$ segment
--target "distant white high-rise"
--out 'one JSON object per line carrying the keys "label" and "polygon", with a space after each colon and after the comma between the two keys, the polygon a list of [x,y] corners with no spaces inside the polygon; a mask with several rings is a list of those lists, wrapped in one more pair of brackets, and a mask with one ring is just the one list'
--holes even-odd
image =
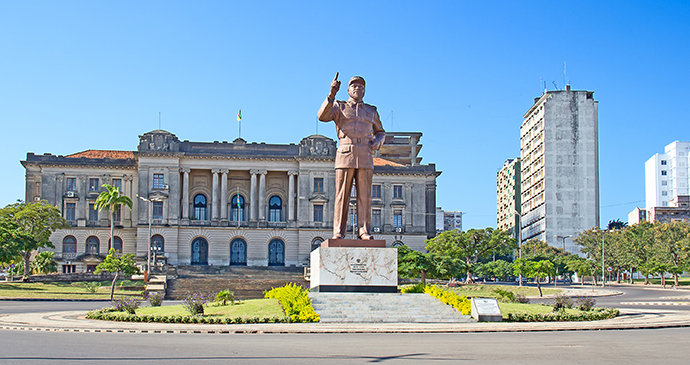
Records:
{"label": "distant white high-rise", "polygon": [[664,154],[656,154],[646,161],[645,166],[645,175],[646,207],[647,211],[655,207],[674,207],[678,205],[678,196],[689,196],[690,178],[688,168],[690,164],[690,142],[679,141],[675,141],[666,146]]}
{"label": "distant white high-rise", "polygon": [[571,238],[564,243],[554,236],[575,236],[582,231],[599,226],[598,114],[598,102],[594,100],[592,91],[573,91],[568,85],[565,90],[544,92],[524,115],[524,120],[520,128],[521,142],[521,238],[523,242],[533,239],[544,241],[553,246],[560,247],[564,244],[567,251],[575,253],[580,251]]}

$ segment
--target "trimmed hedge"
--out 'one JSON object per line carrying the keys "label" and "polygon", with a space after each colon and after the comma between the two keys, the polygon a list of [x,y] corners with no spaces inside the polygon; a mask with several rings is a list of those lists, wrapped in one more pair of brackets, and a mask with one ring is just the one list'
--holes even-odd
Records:
{"label": "trimmed hedge", "polygon": [[537,322],[560,321],[587,321],[608,319],[617,317],[620,313],[618,309],[612,308],[604,308],[606,309],[601,309],[572,314],[561,311],[550,313],[509,313],[507,320],[514,322]]}
{"label": "trimmed hedge", "polygon": [[442,289],[434,285],[429,285],[424,288],[424,292],[439,299],[439,300],[445,304],[451,305],[463,315],[469,315],[471,312],[471,303],[469,299],[465,296],[460,296],[454,292]]}
{"label": "trimmed hedge", "polygon": [[247,318],[243,317],[237,317],[233,318],[227,317],[215,317],[193,316],[189,315],[185,316],[179,315],[168,316],[162,315],[134,315],[121,312],[115,312],[112,307],[99,310],[91,311],[87,313],[86,318],[90,319],[127,322],[141,322],[180,323],[218,324],[242,324],[265,323],[285,323],[290,322],[288,317],[251,317]]}
{"label": "trimmed hedge", "polygon": [[303,323],[310,322],[320,322],[320,317],[314,310],[312,306],[311,301],[308,296],[308,291],[293,283],[289,283],[282,287],[272,289],[264,294],[266,298],[270,298],[277,299],[280,303],[291,322],[299,322]]}

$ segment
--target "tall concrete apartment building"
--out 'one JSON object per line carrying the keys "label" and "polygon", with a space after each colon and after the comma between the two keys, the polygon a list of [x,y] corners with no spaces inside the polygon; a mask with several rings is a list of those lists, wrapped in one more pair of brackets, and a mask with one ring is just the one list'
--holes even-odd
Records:
{"label": "tall concrete apartment building", "polygon": [[438,234],[444,231],[447,231],[455,229],[462,232],[462,211],[445,211],[440,207],[436,207],[436,233]]}
{"label": "tall concrete apartment building", "polygon": [[513,237],[518,238],[518,232],[516,228],[519,224],[519,215],[521,211],[520,177],[521,169],[520,158],[506,160],[503,166],[497,173],[497,229],[506,230],[513,233]]}
{"label": "tall concrete apartment building", "polygon": [[654,207],[677,207],[679,202],[679,197],[688,196],[690,183],[689,169],[690,161],[690,142],[676,141],[665,146],[665,153],[652,156],[645,164],[646,211],[650,211]]}
{"label": "tall concrete apartment building", "polygon": [[[521,224],[521,238],[523,242],[533,239],[538,239],[560,248],[563,241],[558,242],[555,236],[576,235],[583,231],[599,225],[600,218],[599,207],[598,128],[598,102],[594,100],[592,91],[571,90],[569,84],[565,90],[544,92],[524,115],[524,120],[520,128],[521,142],[521,205],[522,209]],[[566,250],[575,253],[580,251],[571,238],[565,241]]]}

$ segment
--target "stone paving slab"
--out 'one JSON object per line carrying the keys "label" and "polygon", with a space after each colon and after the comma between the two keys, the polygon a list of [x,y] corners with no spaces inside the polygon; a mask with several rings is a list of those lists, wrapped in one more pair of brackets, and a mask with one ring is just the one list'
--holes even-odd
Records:
{"label": "stone paving slab", "polygon": [[15,314],[0,316],[0,329],[63,332],[100,332],[135,333],[237,334],[284,333],[456,333],[501,332],[565,331],[580,330],[610,330],[681,327],[690,327],[690,313],[686,311],[657,311],[630,309],[621,310],[621,316],[607,320],[582,322],[476,323],[449,324],[401,323],[363,323],[341,324],[314,323],[246,324],[221,325],[199,324],[185,324],[114,322],[84,319],[85,311],[71,311]]}

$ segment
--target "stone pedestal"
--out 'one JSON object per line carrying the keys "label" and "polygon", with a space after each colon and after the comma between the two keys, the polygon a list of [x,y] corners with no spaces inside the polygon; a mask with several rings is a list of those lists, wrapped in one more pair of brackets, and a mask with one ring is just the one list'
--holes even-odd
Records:
{"label": "stone pedestal", "polygon": [[[352,247],[353,243],[343,243],[333,248],[334,242],[329,243],[311,252],[310,259],[311,263],[310,286],[312,291],[319,292],[359,292],[382,293],[397,293],[397,249],[381,247]],[[378,246],[381,242],[356,240],[328,240],[332,241],[353,241]]]}

